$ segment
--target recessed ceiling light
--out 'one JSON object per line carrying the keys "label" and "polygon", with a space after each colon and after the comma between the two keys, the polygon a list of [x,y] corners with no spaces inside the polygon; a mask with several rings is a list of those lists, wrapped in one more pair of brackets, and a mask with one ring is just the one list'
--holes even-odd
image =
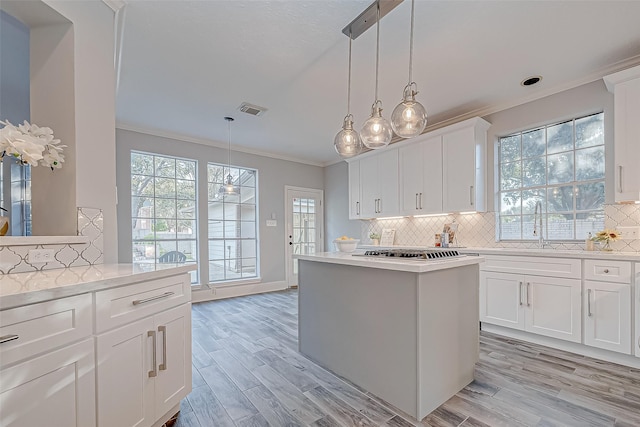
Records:
{"label": "recessed ceiling light", "polygon": [[542,76],[532,76],[525,79],[520,83],[522,87],[523,86],[531,86],[536,84],[542,80]]}

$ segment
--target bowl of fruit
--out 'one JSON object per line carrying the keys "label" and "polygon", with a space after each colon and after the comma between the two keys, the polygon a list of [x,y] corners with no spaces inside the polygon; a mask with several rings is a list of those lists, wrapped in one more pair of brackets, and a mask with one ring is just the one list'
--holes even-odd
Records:
{"label": "bowl of fruit", "polygon": [[333,241],[335,246],[338,251],[350,253],[355,251],[358,244],[360,240],[352,238],[345,236],[341,236],[341,237]]}

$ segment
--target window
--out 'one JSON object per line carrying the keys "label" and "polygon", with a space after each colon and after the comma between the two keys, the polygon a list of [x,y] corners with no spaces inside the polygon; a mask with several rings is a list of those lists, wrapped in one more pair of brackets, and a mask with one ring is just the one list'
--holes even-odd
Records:
{"label": "window", "polygon": [[[191,160],[161,156],[148,153],[131,152],[132,232],[133,262],[154,264],[166,262],[180,262],[196,264],[198,260],[197,245],[197,226],[196,179],[197,173],[196,162]],[[191,271],[191,283],[198,283],[198,271]]]}
{"label": "window", "polygon": [[603,112],[568,121],[522,132],[499,138],[498,146],[499,156],[499,234],[501,240],[533,240],[534,213],[536,204],[540,202],[543,214],[543,236],[549,240],[583,240],[587,234],[604,228],[605,160]]}
{"label": "window", "polygon": [[[215,282],[253,278],[258,277],[257,250],[257,219],[256,211],[257,189],[257,171],[249,169],[233,167],[229,169],[223,165],[208,163],[208,196],[209,282]],[[239,195],[233,196],[219,196],[219,189],[224,184],[225,177],[231,173],[234,184],[239,191]]]}

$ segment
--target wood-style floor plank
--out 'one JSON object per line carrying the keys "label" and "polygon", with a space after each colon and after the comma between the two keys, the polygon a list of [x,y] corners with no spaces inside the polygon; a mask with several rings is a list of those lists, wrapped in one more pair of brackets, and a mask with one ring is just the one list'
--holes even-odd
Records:
{"label": "wood-style floor plank", "polygon": [[555,349],[483,332],[480,337],[480,360],[476,367],[474,381],[422,420],[416,420],[376,396],[319,366],[297,351],[297,289],[203,303],[193,304],[193,391],[182,404],[176,427],[252,427],[297,425],[321,427],[386,426],[398,427],[419,426],[444,427],[581,426],[599,426],[640,427],[640,372],[636,369],[601,361]]}

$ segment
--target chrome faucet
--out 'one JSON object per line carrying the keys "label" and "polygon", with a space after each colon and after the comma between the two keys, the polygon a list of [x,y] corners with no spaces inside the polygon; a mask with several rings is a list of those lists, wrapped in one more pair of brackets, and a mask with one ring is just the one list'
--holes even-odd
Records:
{"label": "chrome faucet", "polygon": [[[544,241],[542,229],[543,229],[542,216],[542,205],[541,201],[537,201],[535,205],[534,216],[534,224],[533,235],[538,237],[538,242],[540,249],[544,248],[545,243]],[[540,210],[539,221],[539,230],[538,232],[536,221],[538,217],[538,209]]]}

